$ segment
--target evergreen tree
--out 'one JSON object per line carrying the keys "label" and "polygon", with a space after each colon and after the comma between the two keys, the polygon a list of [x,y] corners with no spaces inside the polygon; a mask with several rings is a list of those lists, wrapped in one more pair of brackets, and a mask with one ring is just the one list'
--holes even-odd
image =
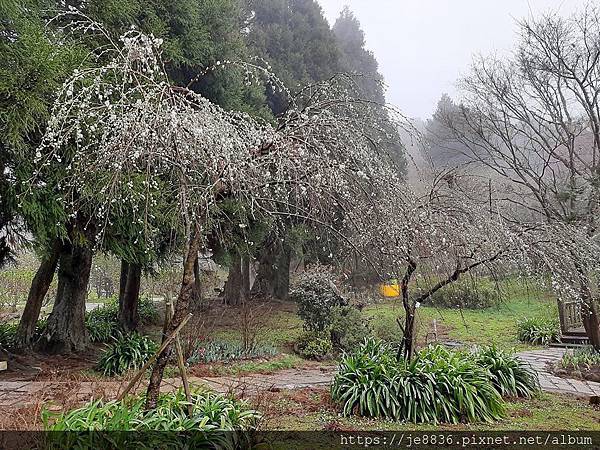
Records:
{"label": "evergreen tree", "polygon": [[[250,0],[247,4],[249,17],[247,21],[247,40],[251,51],[268,62],[274,72],[290,89],[295,90],[300,86],[327,79],[340,70],[339,60],[340,54],[333,35],[321,8],[315,0]],[[287,108],[287,98],[271,89],[268,92],[268,104],[276,116]]]}
{"label": "evergreen tree", "polygon": [[365,36],[358,20],[350,10],[346,5],[337,19],[332,29],[341,55],[340,64],[343,70],[347,72],[354,73],[360,76],[357,80],[360,89],[365,98],[380,103],[385,103],[385,96],[383,86],[383,77],[378,71],[378,63],[372,51],[367,50],[365,46]]}
{"label": "evergreen tree", "polygon": [[[358,20],[346,5],[332,28],[340,54],[340,65],[343,71],[355,75],[355,80],[359,94],[363,99],[375,102],[381,105],[385,104],[384,80],[378,69],[378,63],[373,53],[365,47],[365,36]],[[388,111],[382,106],[379,112],[380,118],[379,122],[382,129],[380,135],[382,147],[394,161],[399,173],[404,175],[406,171],[406,162],[404,148],[401,142],[399,131],[390,119]]]}
{"label": "evergreen tree", "polygon": [[[77,46],[69,42],[70,35],[61,34],[61,42],[57,42],[58,35],[44,25],[43,11],[51,11],[59,2],[30,1],[25,4],[13,0],[1,4],[3,16],[0,53],[3,75],[0,82],[2,142],[0,192],[2,201],[0,208],[0,257],[6,254],[6,227],[12,223],[22,223],[47,253],[34,280],[19,332],[25,346],[29,346],[42,301],[58,265],[59,284],[55,304],[48,323],[48,349],[56,351],[80,350],[87,342],[83,318],[94,240],[95,216],[94,205],[78,210],[77,216],[70,218],[58,183],[66,166],[71,163],[70,149],[66,148],[61,158],[41,167],[35,157],[35,150],[43,134],[56,93],[67,75],[82,64],[102,63],[103,54],[87,59],[85,48],[93,52],[104,37],[98,33],[77,34]],[[92,0],[68,2],[105,27],[112,39],[116,40],[133,25],[164,39],[164,53],[168,72],[173,83],[187,85],[190,79],[218,61],[242,59],[245,54],[239,5],[236,0],[176,0],[167,3],[149,0]],[[137,240],[140,224],[135,221],[134,211],[117,210],[104,236],[101,249],[116,254],[135,267],[130,272],[139,278],[140,268],[149,266],[168,245],[174,230],[165,230],[161,208],[170,201],[162,197],[156,216],[157,239],[153,254],[145,253],[146,243]],[[245,85],[242,72],[209,71],[196,79],[191,87],[225,108],[243,110],[269,118],[262,89]],[[122,318],[127,327],[135,326],[135,313],[139,284],[132,280],[133,289],[126,289],[133,314]],[[38,184],[23,197],[18,189],[37,172]],[[55,23],[65,26],[69,19],[68,14]],[[164,240],[160,242],[159,231],[165,231]],[[145,189],[134,181],[134,189]]]}
{"label": "evergreen tree", "polygon": [[470,153],[467,148],[454,139],[452,131],[445,125],[460,120],[461,115],[460,106],[454,102],[450,96],[444,93],[439,100],[435,111],[431,119],[426,122],[426,141],[428,156],[432,163],[436,166],[451,166],[463,163],[468,159],[465,155]]}

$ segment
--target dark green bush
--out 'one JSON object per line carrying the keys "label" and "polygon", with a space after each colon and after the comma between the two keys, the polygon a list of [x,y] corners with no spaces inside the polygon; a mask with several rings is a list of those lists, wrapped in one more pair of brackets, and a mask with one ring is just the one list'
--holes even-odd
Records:
{"label": "dark green bush", "polygon": [[7,349],[13,349],[15,345],[16,339],[16,334],[18,326],[18,322],[4,322],[0,324],[0,347]]}
{"label": "dark green bush", "polygon": [[557,342],[559,338],[559,326],[556,320],[545,318],[527,318],[517,323],[517,336],[519,341],[536,345],[547,345],[553,342]]}
{"label": "dark green bush", "polygon": [[437,291],[431,296],[423,301],[423,304],[439,307],[448,308],[479,309],[487,308],[496,305],[500,299],[499,291],[493,285],[482,282],[475,282],[471,280],[457,281]]}
{"label": "dark green bush", "polygon": [[[86,313],[85,318],[85,324],[92,342],[109,342],[112,338],[117,336],[120,330],[118,322],[118,314],[119,306],[117,297],[113,297],[100,306]],[[138,313],[141,324],[148,324],[157,323],[159,316],[158,311],[152,300],[146,297],[140,297],[138,304]]]}
{"label": "dark green bush", "polygon": [[347,304],[344,298],[337,293],[331,279],[327,274],[319,272],[307,272],[301,276],[290,291],[290,299],[296,302],[298,306],[298,314],[304,322],[304,329],[319,332],[325,331],[329,326],[331,322],[331,312],[334,307],[343,306]]}
{"label": "dark green bush", "polygon": [[110,322],[99,320],[92,320],[86,319],[85,323],[91,342],[109,342],[111,338],[115,337],[119,330],[119,328],[115,322]]}
{"label": "dark green bush", "polygon": [[518,359],[515,355],[499,349],[494,346],[475,348],[472,354],[477,364],[489,370],[492,382],[502,396],[521,397],[529,398],[539,391],[539,381],[536,372],[526,363]]}
{"label": "dark green bush", "polygon": [[331,340],[334,349],[348,352],[356,350],[364,340],[372,334],[368,323],[363,316],[360,310],[352,306],[338,306],[331,309],[331,323],[329,328],[330,332]]}
{"label": "dark green bush", "polygon": [[112,338],[117,337],[119,332],[118,319],[118,301],[115,296],[104,303],[105,304],[85,313],[85,323],[91,342],[110,342]]}
{"label": "dark green bush", "polygon": [[117,337],[113,337],[113,341],[108,347],[102,355],[98,363],[98,370],[107,376],[119,375],[129,370],[141,368],[158,349],[158,345],[148,337],[136,333],[126,334],[118,333]]}
{"label": "dark green bush", "polygon": [[248,349],[244,349],[242,344],[238,342],[222,341],[212,340],[214,341],[201,342],[197,345],[191,355],[188,359],[188,363],[193,364],[201,362],[209,363],[210,362],[226,362],[236,360],[275,356],[278,350],[268,345],[256,345]]}
{"label": "dark green bush", "polygon": [[308,359],[321,360],[331,355],[333,348],[330,338],[330,334],[327,332],[305,331],[297,340],[295,346],[296,351],[302,356]]}
{"label": "dark green bush", "polygon": [[[18,327],[18,322],[14,321],[8,322],[0,323],[0,347],[11,350],[15,348],[16,344],[16,338]],[[47,321],[46,319],[39,319],[36,325],[33,338],[34,342],[38,340],[42,335],[46,329]]]}
{"label": "dark green bush", "polygon": [[450,351],[440,346],[428,348],[422,351],[410,362],[396,358],[394,349],[381,341],[367,340],[356,352],[344,356],[332,386],[332,399],[342,405],[343,415],[355,414],[371,417],[380,417],[417,423],[454,423],[498,420],[503,416],[504,406],[501,396],[491,382],[488,370],[479,366],[469,354]]}
{"label": "dark green bush", "polygon": [[[260,417],[259,413],[249,408],[246,402],[237,400],[208,390],[195,389],[192,393],[192,415],[188,417],[186,396],[181,390],[159,395],[157,409],[144,410],[145,396],[139,395],[120,401],[109,401],[97,400],[89,403],[82,407],[65,413],[57,414],[44,411],[42,415],[45,431],[85,431],[104,430],[109,432],[104,435],[89,433],[57,433],[50,435],[57,448],[220,448],[228,449],[246,448],[247,442],[242,431],[249,431],[255,428]],[[152,433],[148,431],[185,431],[196,432],[181,435],[170,433]]]}
{"label": "dark green bush", "polygon": [[145,296],[139,297],[138,307],[138,311],[140,323],[144,325],[154,324],[160,321],[160,316],[157,308],[154,302],[151,298]]}

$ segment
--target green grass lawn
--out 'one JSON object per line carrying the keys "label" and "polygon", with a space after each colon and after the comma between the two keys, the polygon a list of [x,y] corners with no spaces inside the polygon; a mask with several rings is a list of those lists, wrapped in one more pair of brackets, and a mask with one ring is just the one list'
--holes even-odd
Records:
{"label": "green grass lawn", "polygon": [[[287,304],[285,309],[271,311],[267,318],[265,318],[264,322],[257,326],[256,335],[259,342],[271,345],[276,347],[283,351],[290,350],[293,344],[302,332],[302,321],[295,312],[295,307],[290,308]],[[241,339],[241,331],[237,328],[217,326],[212,334],[214,339],[219,340],[231,340],[233,341]]]}
{"label": "green grass lawn", "polygon": [[[468,344],[495,344],[504,348],[526,349],[534,346],[521,343],[517,340],[517,322],[528,317],[558,317],[556,301],[553,297],[538,289],[513,283],[503,285],[503,298],[497,305],[484,309],[462,309],[438,308],[430,306],[423,306],[418,309],[417,331],[419,344],[423,345],[426,341],[426,335],[433,330],[433,319],[437,322],[438,340],[450,340]],[[258,334],[260,342],[276,346],[284,352],[291,352],[291,345],[302,332],[302,322],[297,315],[293,306],[288,304],[284,308],[274,309],[262,325]],[[395,319],[403,316],[403,309],[399,299],[386,300],[379,303],[369,305],[364,309],[364,313],[377,337],[393,341],[400,341],[401,333]],[[240,340],[240,331],[229,326],[216,328],[213,335],[215,339]],[[429,335],[427,342],[431,342],[433,336]]]}
{"label": "green grass lawn", "polygon": [[[439,308],[424,306],[418,309],[417,327],[419,336],[418,341],[423,345],[427,333],[433,331],[433,319],[437,322],[438,338],[458,341],[471,344],[494,344],[506,348],[532,348],[532,346],[520,343],[516,338],[517,328],[517,322],[527,317],[558,317],[556,300],[540,291],[512,285],[507,287],[503,300],[496,306],[480,310]],[[379,337],[396,340],[400,338],[400,330],[396,322],[397,317],[403,317],[403,310],[400,300],[386,300],[385,302],[367,307],[364,313],[369,317],[375,332]],[[429,342],[433,336],[429,336]]]}

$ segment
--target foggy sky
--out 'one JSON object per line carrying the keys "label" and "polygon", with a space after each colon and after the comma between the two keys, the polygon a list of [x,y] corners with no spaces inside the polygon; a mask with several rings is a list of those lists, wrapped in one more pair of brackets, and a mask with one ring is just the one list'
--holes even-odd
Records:
{"label": "foggy sky", "polygon": [[380,70],[388,84],[387,101],[398,107],[407,115],[426,119],[432,114],[443,91],[456,98],[455,82],[461,74],[467,73],[474,53],[489,54],[509,51],[516,39],[515,20],[531,15],[535,16],[551,9],[567,16],[583,4],[585,0],[318,0],[332,25],[344,5],[348,5],[358,18],[366,35],[367,47],[373,51],[380,65]]}

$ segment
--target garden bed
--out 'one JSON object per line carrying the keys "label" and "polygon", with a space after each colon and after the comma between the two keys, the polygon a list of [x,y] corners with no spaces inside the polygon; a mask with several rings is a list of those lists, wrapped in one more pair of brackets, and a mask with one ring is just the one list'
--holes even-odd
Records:
{"label": "garden bed", "polygon": [[569,350],[567,350],[560,362],[551,368],[554,374],[563,378],[570,378],[595,382],[600,382],[600,352],[595,351],[591,348],[585,347]]}
{"label": "garden bed", "polygon": [[587,368],[567,369],[560,367],[555,367],[552,372],[557,376],[564,378],[569,378],[589,381],[596,382],[600,382],[600,365]]}
{"label": "garden bed", "polygon": [[358,417],[344,417],[340,416],[332,401],[328,389],[308,389],[268,393],[254,400],[266,416],[263,421],[265,428],[272,430],[308,431],[319,430],[352,431],[390,431],[433,430],[437,431],[508,430],[540,430],[557,429],[597,430],[600,425],[600,409],[589,405],[588,402],[569,395],[549,394],[544,393],[532,399],[507,399],[506,418],[492,423],[463,424],[417,424],[397,422],[381,419]]}

